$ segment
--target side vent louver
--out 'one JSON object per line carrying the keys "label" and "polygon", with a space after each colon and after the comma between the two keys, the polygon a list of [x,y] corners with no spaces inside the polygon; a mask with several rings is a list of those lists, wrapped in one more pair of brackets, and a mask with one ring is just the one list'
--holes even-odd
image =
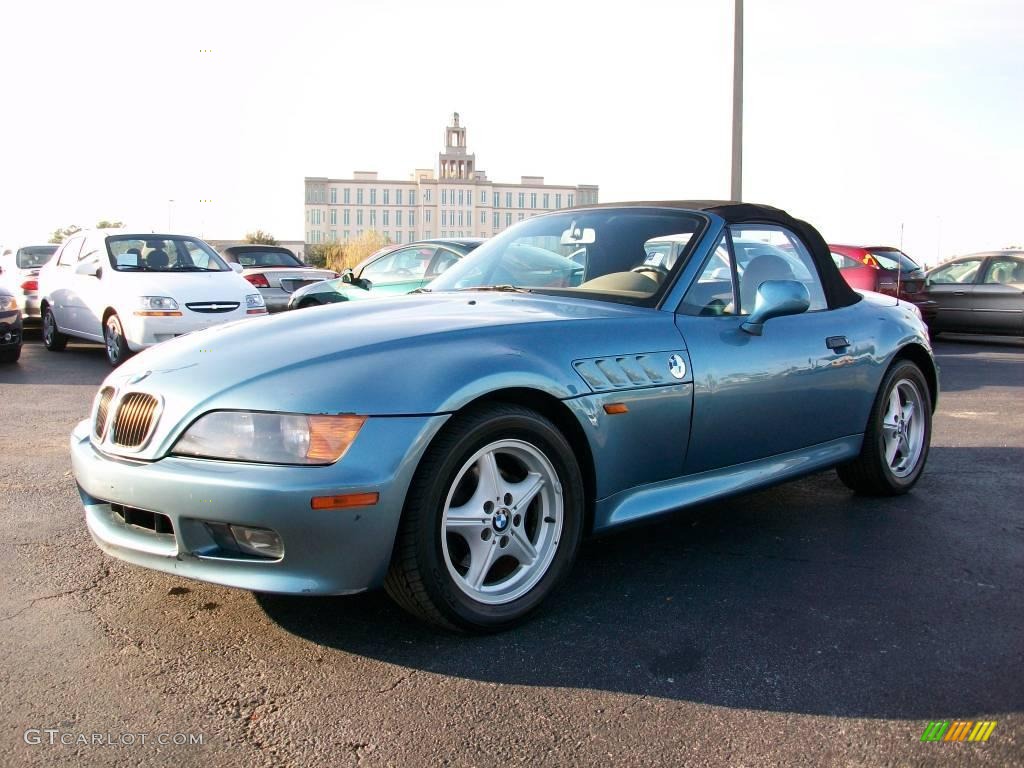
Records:
{"label": "side vent louver", "polygon": [[629,355],[578,360],[573,363],[575,369],[595,392],[679,383],[669,375],[667,363],[670,352],[662,353]]}

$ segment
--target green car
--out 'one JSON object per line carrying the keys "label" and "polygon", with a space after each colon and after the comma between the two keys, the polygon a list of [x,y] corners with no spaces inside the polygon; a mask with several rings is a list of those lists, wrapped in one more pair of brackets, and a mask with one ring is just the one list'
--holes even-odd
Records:
{"label": "green car", "polygon": [[423,240],[403,246],[390,246],[377,252],[351,270],[346,270],[339,278],[310,284],[293,292],[286,308],[290,310],[326,304],[407,293],[426,285],[457,261],[485,241],[481,238]]}

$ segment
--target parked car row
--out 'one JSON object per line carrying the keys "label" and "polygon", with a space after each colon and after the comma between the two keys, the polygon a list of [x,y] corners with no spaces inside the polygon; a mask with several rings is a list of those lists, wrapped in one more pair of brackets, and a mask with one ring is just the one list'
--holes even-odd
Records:
{"label": "parked car row", "polygon": [[[483,243],[481,238],[435,239],[384,247],[344,274],[306,265],[285,247],[258,244],[229,246],[219,253],[197,238],[176,235],[140,234],[110,229],[78,232],[61,245],[27,244],[0,250],[0,286],[19,309],[19,323],[42,323],[44,343],[49,350],[60,351],[71,337],[104,342],[112,366],[143,348],[211,325],[261,314],[422,291],[435,279]],[[932,333],[952,331],[1024,336],[1024,252],[1007,250],[965,256],[925,272],[915,261],[895,247],[829,244],[829,253],[842,278],[853,288],[900,298],[915,303]],[[508,278],[550,272],[552,285],[566,285],[572,272],[577,285],[589,276],[576,254],[566,254],[520,243],[518,272]],[[807,280],[807,271],[787,243],[734,240],[735,269],[740,276],[756,256],[775,256],[774,276]],[[689,235],[676,235],[646,242],[643,269],[649,274],[666,274],[688,246]],[[723,255],[717,254],[713,274],[720,280],[728,269]],[[733,299],[726,297],[704,309],[707,314],[726,310]],[[0,360],[18,359],[15,353],[4,353]]]}

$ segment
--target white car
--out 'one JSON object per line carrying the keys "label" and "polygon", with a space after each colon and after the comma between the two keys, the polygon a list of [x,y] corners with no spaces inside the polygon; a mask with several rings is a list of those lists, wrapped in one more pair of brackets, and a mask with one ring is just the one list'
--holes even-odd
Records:
{"label": "white car", "polygon": [[14,297],[25,321],[39,321],[40,315],[40,307],[37,278],[41,268],[53,255],[58,246],[51,244],[39,244],[4,247],[0,251],[0,288],[6,288]]}
{"label": "white car", "polygon": [[205,242],[195,237],[164,234],[142,234],[106,229],[80,232],[67,239],[40,272],[39,281],[44,346],[51,351],[63,350],[69,336],[105,343],[109,362],[116,367],[133,353],[163,341],[221,323],[266,314],[264,299],[238,272],[238,265],[229,265]]}

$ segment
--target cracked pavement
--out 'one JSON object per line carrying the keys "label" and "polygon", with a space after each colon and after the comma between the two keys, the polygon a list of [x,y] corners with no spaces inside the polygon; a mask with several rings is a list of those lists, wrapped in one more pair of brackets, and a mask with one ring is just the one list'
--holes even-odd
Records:
{"label": "cracked pavement", "polygon": [[[896,500],[854,498],[829,471],[780,487],[701,507],[589,542],[566,587],[526,627],[489,638],[454,637],[422,627],[379,594],[321,599],[255,595],[138,569],[102,555],[89,539],[69,468],[66,441],[108,370],[100,347],[72,344],[63,355],[47,354],[31,335],[19,365],[0,367],[0,533],[6,545],[0,561],[0,764],[11,765],[347,766],[472,765],[1024,765],[1024,341],[939,340],[943,387],[927,473],[913,494]],[[75,734],[202,733],[203,745],[26,745],[23,735],[29,727]],[[999,721],[985,744],[929,744],[918,741],[926,723],[937,718]]]}

